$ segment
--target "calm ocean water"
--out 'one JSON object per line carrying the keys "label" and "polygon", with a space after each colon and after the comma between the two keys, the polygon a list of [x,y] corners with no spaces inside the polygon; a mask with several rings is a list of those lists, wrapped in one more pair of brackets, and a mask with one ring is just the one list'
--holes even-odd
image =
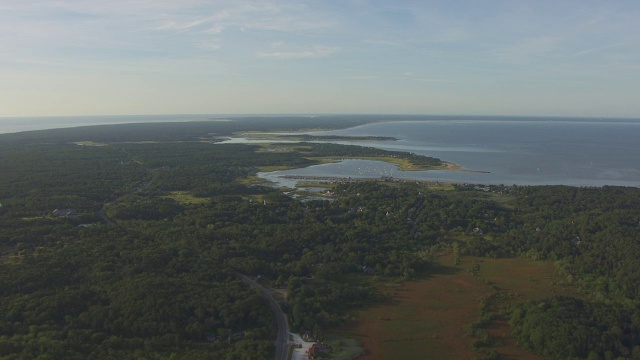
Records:
{"label": "calm ocean water", "polygon": [[375,161],[347,160],[339,163],[314,166],[307,168],[269,173],[260,175],[285,186],[292,186],[295,181],[278,178],[281,174],[302,175],[368,177],[391,176],[401,178],[489,184],[547,185],[558,184],[580,186],[592,186],[615,185],[640,187],[640,121],[626,120],[558,120],[502,120],[496,121],[484,120],[401,121],[370,124],[343,130],[320,132],[329,135],[392,136],[401,140],[389,142],[370,142],[365,145],[391,150],[407,151],[429,156],[456,163],[470,170],[486,171],[490,173],[447,171],[420,171],[404,172],[387,163]]}

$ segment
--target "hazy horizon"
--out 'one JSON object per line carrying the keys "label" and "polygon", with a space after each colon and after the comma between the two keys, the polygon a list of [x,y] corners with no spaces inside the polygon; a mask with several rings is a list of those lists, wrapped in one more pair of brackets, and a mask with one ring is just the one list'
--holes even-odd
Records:
{"label": "hazy horizon", "polygon": [[0,117],[79,116],[129,116],[159,114],[295,115],[300,114],[501,114],[515,116],[640,117],[640,35],[640,2],[625,0],[615,2],[583,1],[427,1],[283,1],[267,2],[254,0],[220,1],[123,0],[105,3],[97,0],[5,0],[0,5]]}

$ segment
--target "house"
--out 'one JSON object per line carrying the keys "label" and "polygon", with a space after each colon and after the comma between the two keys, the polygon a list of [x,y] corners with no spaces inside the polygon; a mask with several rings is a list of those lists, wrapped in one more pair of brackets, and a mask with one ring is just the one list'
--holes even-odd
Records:
{"label": "house", "polygon": [[53,216],[60,217],[71,218],[75,218],[79,215],[78,214],[77,210],[69,208],[67,209],[55,209],[52,213]]}
{"label": "house", "polygon": [[308,342],[313,342],[317,340],[313,337],[313,336],[310,331],[306,331],[302,336],[303,341]]}
{"label": "house", "polygon": [[364,264],[362,268],[363,272],[364,272],[368,274],[372,274],[375,273],[375,269],[367,266],[365,265]]}

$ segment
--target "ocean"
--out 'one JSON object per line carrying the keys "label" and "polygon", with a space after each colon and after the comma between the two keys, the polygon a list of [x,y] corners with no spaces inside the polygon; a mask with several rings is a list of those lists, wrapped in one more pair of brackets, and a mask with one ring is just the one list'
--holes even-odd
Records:
{"label": "ocean", "polygon": [[[449,116],[440,120],[434,116],[424,116],[425,120],[407,121],[391,116],[388,121],[368,124],[341,130],[313,132],[322,135],[361,136],[390,136],[400,140],[363,142],[334,141],[337,143],[370,146],[389,150],[406,151],[439,158],[479,172],[441,171],[401,171],[395,166],[385,162],[365,160],[345,160],[338,163],[318,165],[306,168],[259,174],[263,177],[283,186],[295,186],[295,180],[279,178],[283,175],[301,175],[376,178],[382,176],[451,182],[489,184],[599,186],[612,185],[640,187],[640,120],[612,119],[548,118],[457,118]],[[0,133],[111,124],[196,121],[224,118],[214,115],[145,115],[141,116],[111,116],[0,118]],[[231,142],[247,142],[240,138]]]}
{"label": "ocean", "polygon": [[384,176],[448,182],[490,184],[599,186],[612,185],[640,187],[640,120],[557,119],[549,120],[541,118],[534,120],[450,120],[404,121],[375,123],[342,130],[319,132],[320,135],[387,136],[398,138],[398,141],[360,142],[343,142],[339,143],[371,146],[389,150],[406,151],[439,158],[444,161],[453,162],[469,170],[476,170],[480,172],[442,171],[401,171],[395,166],[384,162],[364,160],[344,160],[338,163],[318,165],[307,168],[259,174],[264,178],[277,182],[280,186],[293,186],[296,180],[279,178],[283,175],[301,175],[375,178]]}

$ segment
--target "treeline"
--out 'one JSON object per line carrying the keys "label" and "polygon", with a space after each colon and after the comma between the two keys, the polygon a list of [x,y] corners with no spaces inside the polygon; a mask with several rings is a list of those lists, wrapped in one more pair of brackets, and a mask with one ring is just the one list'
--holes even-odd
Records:
{"label": "treeline", "polygon": [[316,128],[327,129],[340,129],[383,120],[381,116],[356,116],[327,115],[310,117],[302,116],[270,117],[231,117],[224,119],[219,119],[215,117],[187,122],[134,123],[127,124],[88,126],[69,128],[32,131],[10,134],[0,134],[0,146],[7,145],[11,146],[29,144],[58,144],[85,141],[104,142],[108,143],[145,142],[151,141],[160,142],[193,141],[217,141],[221,138],[231,136],[238,132],[255,131],[261,132],[272,131],[291,131]]}
{"label": "treeline", "polygon": [[537,301],[529,302],[515,308],[511,313],[510,320],[514,334],[519,344],[532,351],[556,359],[586,359],[591,360],[640,358],[640,312],[631,310],[625,307],[613,304],[585,301],[569,297],[556,297]]}
{"label": "treeline", "polygon": [[81,213],[95,213],[101,206],[103,201],[114,198],[127,193],[137,186],[150,179],[150,174],[138,164],[134,162],[128,154],[117,147],[98,147],[69,144],[59,145],[42,144],[36,145],[3,148],[0,157],[0,197],[3,205],[0,209],[0,215],[10,211],[13,217],[30,217],[50,214],[55,208],[75,208]]}
{"label": "treeline", "polygon": [[640,293],[637,285],[640,281],[638,257],[640,253],[640,189],[619,187],[581,188],[564,186],[508,187],[492,186],[491,190],[512,196],[512,208],[497,215],[494,221],[507,224],[504,229],[488,236],[474,236],[465,245],[465,250],[469,255],[490,256],[522,256],[534,260],[554,260],[565,283],[577,286],[582,291],[584,299],[568,298],[552,298],[512,307],[511,323],[519,343],[535,352],[557,359],[599,359],[640,358],[638,331],[640,324]]}

